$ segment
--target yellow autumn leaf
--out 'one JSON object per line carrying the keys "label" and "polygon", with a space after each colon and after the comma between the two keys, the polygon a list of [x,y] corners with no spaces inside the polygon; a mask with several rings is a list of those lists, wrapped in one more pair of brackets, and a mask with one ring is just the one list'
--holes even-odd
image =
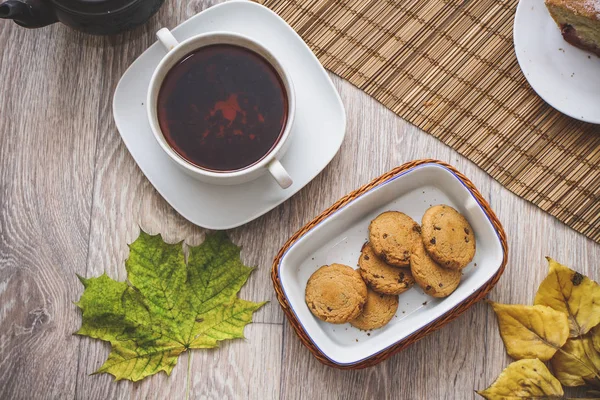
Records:
{"label": "yellow autumn leaf", "polygon": [[600,353],[600,326],[597,326],[592,329],[590,333],[592,336],[592,342],[595,350]]}
{"label": "yellow autumn leaf", "polygon": [[600,354],[594,344],[594,335],[597,343],[600,332],[597,328],[589,333],[580,338],[574,339],[569,339],[563,347],[554,356],[551,361],[552,368],[556,376],[563,385],[568,386],[577,386],[588,385],[600,387]]}
{"label": "yellow autumn leaf", "polygon": [[497,316],[500,333],[508,354],[515,359],[525,359],[538,358],[543,361],[549,361],[557,350],[565,344],[569,334],[569,327],[566,314],[555,310],[549,307],[540,305],[533,306],[511,305],[490,302]]}
{"label": "yellow autumn leaf", "polygon": [[542,282],[535,297],[534,304],[549,306],[555,310],[563,312],[568,315],[570,330],[570,338],[578,337],[583,335],[600,323],[600,285],[579,273],[547,257],[549,265],[549,274]]}
{"label": "yellow autumn leaf", "polygon": [[503,371],[492,385],[486,389],[477,393],[488,400],[515,399],[560,399],[564,394],[561,384],[550,372],[546,366],[538,359],[526,359],[513,362],[506,368]]}

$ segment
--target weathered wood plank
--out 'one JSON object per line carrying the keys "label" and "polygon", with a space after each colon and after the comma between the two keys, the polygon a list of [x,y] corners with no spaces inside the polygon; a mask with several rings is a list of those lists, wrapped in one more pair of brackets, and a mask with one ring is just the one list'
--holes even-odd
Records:
{"label": "weathered wood plank", "polygon": [[102,78],[101,66],[97,61],[102,52],[97,39],[72,32],[63,27],[50,27],[37,31],[22,29],[11,23],[1,22],[0,28],[2,40],[0,67],[3,75],[0,81],[0,247],[0,399],[73,398],[79,340],[71,335],[80,321],[72,301],[76,298],[78,282],[75,273],[84,273],[88,245],[95,145],[97,136],[97,112],[101,98],[93,89]]}

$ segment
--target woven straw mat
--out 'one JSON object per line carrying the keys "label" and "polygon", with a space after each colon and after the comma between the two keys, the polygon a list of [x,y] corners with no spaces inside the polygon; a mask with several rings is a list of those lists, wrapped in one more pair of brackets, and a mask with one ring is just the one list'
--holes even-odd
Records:
{"label": "woven straw mat", "polygon": [[536,95],[525,79],[517,62],[513,47],[512,29],[517,0],[473,0],[469,1],[437,0],[394,1],[390,0],[260,0],[290,24],[311,48],[324,66],[366,92],[401,117],[441,140],[481,167],[504,186],[519,196],[530,201],[576,230],[600,243],[600,126],[583,123],[557,112]]}

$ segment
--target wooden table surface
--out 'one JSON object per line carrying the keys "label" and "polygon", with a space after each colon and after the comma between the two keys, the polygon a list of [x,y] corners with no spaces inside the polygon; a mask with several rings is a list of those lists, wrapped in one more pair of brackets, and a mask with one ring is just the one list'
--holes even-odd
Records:
{"label": "wooden table surface", "polygon": [[339,78],[331,76],[347,110],[347,135],[339,152],[325,170],[295,196],[261,218],[229,232],[233,240],[244,248],[242,256],[246,264],[258,266],[240,295],[254,301],[269,300],[246,329],[247,339],[227,342],[218,349],[183,354],[170,377],[162,373],[135,384],[127,381],[115,383],[110,375],[89,375],[105,361],[110,347],[103,342],[73,335],[82,319],[74,303],[84,291],[75,274],[91,277],[104,273],[120,281],[126,278],[124,262],[128,255],[128,244],[138,236],[139,227],[173,241],[202,242],[204,230],[186,221],[169,206],[145,178],[122,143],[112,118],[111,101],[117,82],[129,64],[154,41],[154,32],[163,26],[172,27],[217,2],[168,0],[161,10],[148,24],[130,33],[106,38],[87,36],[57,25],[30,31],[7,21],[0,21],[0,208],[0,399],[180,399],[185,397],[188,361],[191,365],[190,399],[250,398],[254,399],[345,398],[465,399],[475,397],[473,390],[487,387],[509,362],[500,338],[495,317],[488,304],[478,303],[453,322],[408,349],[373,368],[356,371],[341,371],[320,365],[302,345],[286,321],[273,292],[269,269],[274,256],[289,236],[340,197],[401,163],[418,158],[436,158],[452,164],[471,178],[491,204],[509,235],[510,256],[505,274],[488,297],[498,302],[531,303],[536,289],[547,271],[544,256],[549,255],[598,281],[599,246],[503,188],[468,160],[427,134],[411,126],[365,94]]}

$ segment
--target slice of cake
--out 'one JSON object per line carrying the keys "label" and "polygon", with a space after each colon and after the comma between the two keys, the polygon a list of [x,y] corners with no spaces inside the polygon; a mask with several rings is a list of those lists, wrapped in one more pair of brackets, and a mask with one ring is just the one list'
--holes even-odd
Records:
{"label": "slice of cake", "polygon": [[564,39],[569,43],[577,47],[594,53],[600,57],[600,0],[545,0],[545,3],[552,17],[560,28]]}

